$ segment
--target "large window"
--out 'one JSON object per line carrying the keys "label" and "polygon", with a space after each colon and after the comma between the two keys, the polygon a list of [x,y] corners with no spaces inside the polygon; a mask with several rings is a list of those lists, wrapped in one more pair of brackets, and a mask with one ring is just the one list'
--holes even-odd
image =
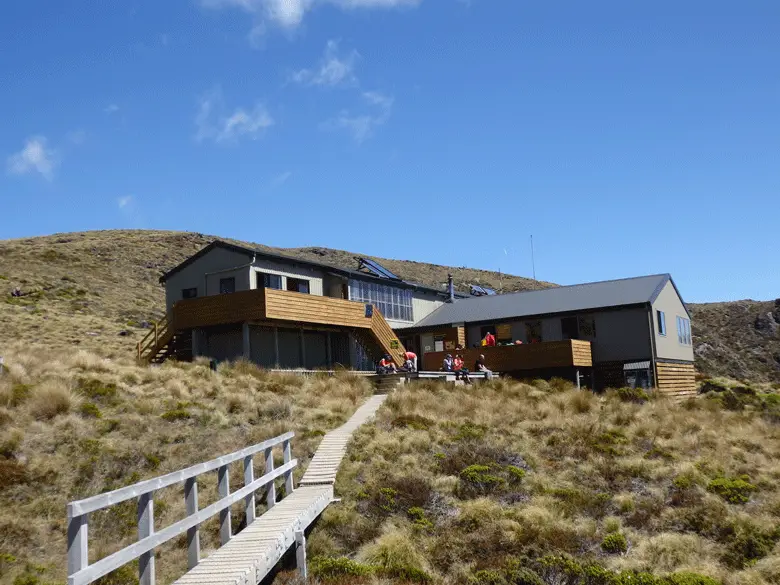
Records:
{"label": "large window", "polygon": [[258,282],[260,281],[260,277],[262,274],[262,282],[264,288],[269,288],[278,290],[282,290],[282,278],[280,275],[264,273],[258,273]]}
{"label": "large window", "polygon": [[360,280],[352,279],[349,282],[349,296],[350,300],[371,304],[377,308],[386,319],[413,322],[412,299],[412,294],[411,290],[386,285],[376,282],[368,282]]}
{"label": "large window", "polygon": [[224,278],[220,279],[219,289],[221,294],[230,293],[234,293],[236,289],[235,280],[234,276],[229,278]]}
{"label": "large window", "polygon": [[658,310],[657,314],[658,334],[662,336],[666,336],[666,331],[665,312]]}
{"label": "large window", "polygon": [[302,293],[309,294],[310,290],[308,280],[287,277],[287,290],[290,291]]}
{"label": "large window", "polygon": [[543,341],[542,330],[542,325],[541,321],[535,321],[531,322],[525,322],[526,338],[528,343],[537,343]]}
{"label": "large window", "polygon": [[561,323],[562,335],[563,339],[579,339],[579,330],[578,321],[577,317],[565,317],[561,319]]}
{"label": "large window", "polygon": [[691,331],[690,320],[682,317],[677,316],[677,328],[678,342],[682,345],[692,345],[692,338]]}

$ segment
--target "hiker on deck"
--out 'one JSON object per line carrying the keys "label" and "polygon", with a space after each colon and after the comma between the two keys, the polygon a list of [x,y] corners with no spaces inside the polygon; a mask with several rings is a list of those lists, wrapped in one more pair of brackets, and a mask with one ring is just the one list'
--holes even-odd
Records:
{"label": "hiker on deck", "polygon": [[486,346],[491,347],[496,346],[496,339],[494,335],[489,331],[485,335],[482,346]]}
{"label": "hiker on deck", "polygon": [[396,373],[397,371],[395,364],[392,360],[390,355],[387,353],[379,363],[377,370],[377,374],[385,374]]}
{"label": "hiker on deck", "polygon": [[451,354],[447,354],[443,361],[442,370],[443,371],[448,372],[452,372],[454,367],[454,363]]}
{"label": "hiker on deck", "polygon": [[485,374],[486,379],[492,379],[493,372],[486,367],[485,362],[485,355],[480,355],[476,361],[474,370]]}
{"label": "hiker on deck", "polygon": [[461,355],[457,354],[455,358],[453,364],[453,369],[456,375],[456,380],[461,379],[463,380],[465,384],[470,384],[471,382],[469,378],[469,370],[464,367],[464,361]]}
{"label": "hiker on deck", "polygon": [[417,356],[414,352],[410,351],[406,351],[400,354],[401,357],[404,361],[404,369],[409,372],[417,372]]}

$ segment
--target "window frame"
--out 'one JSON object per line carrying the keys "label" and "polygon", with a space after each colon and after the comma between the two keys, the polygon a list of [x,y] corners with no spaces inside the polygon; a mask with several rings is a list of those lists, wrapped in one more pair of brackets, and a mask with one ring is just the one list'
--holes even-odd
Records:
{"label": "window frame", "polygon": [[[285,289],[290,292],[297,292],[303,294],[311,294],[311,289],[310,280],[302,278],[288,276]],[[301,290],[301,285],[305,285],[305,291]],[[290,288],[291,284],[295,284],[295,288]]]}
{"label": "window frame", "polygon": [[[262,282],[263,288],[269,288],[275,290],[283,290],[283,283],[281,275],[258,271],[258,277],[262,274]],[[278,279],[278,286],[271,286],[271,279]]]}
{"label": "window frame", "polygon": [[[219,294],[231,294],[236,292],[236,277],[227,277],[225,278],[220,278],[219,285]],[[232,287],[231,285],[232,290],[224,290],[223,284],[230,283],[232,282]]]}
{"label": "window frame", "polygon": [[667,337],[667,330],[665,318],[665,312],[661,310],[656,310],[657,330],[659,336]]}
{"label": "window frame", "polygon": [[[197,298],[198,296],[198,291],[197,287],[189,287],[181,289],[181,297],[183,300]],[[194,294],[187,294],[192,292],[194,290]]]}
{"label": "window frame", "polygon": [[692,346],[692,333],[690,319],[685,318],[678,315],[677,318],[677,322],[678,344],[685,346]]}

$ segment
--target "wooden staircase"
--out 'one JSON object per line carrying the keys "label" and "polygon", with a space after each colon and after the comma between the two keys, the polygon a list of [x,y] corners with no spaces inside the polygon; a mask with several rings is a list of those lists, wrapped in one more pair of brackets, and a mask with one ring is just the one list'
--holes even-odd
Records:
{"label": "wooden staircase", "polygon": [[395,333],[378,310],[375,307],[371,318],[371,327],[367,329],[354,329],[354,335],[358,340],[378,362],[385,355],[389,354],[397,367],[401,367],[405,361],[401,356],[406,350],[397,338]]}
{"label": "wooden staircase", "polygon": [[190,331],[173,331],[167,316],[154,324],[152,328],[147,334],[137,345],[137,360],[142,363],[162,363],[167,359],[174,358],[180,360],[188,360],[192,358],[192,339]]}

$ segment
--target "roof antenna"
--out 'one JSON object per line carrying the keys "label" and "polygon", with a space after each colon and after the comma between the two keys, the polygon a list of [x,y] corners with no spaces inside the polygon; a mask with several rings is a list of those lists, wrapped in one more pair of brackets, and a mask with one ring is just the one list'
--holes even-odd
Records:
{"label": "roof antenna", "polygon": [[531,235],[530,238],[530,243],[532,259],[533,279],[534,280],[536,280],[535,263],[534,249],[533,240],[533,235]]}

